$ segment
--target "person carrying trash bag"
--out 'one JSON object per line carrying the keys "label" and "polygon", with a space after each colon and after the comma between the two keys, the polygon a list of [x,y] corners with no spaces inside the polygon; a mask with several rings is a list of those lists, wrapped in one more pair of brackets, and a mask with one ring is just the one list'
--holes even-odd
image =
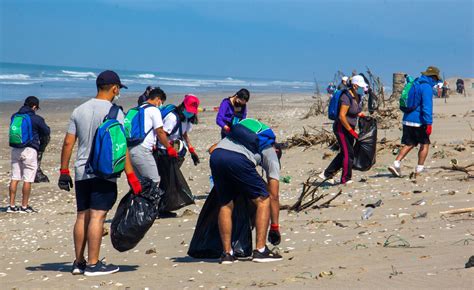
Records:
{"label": "person carrying trash bag", "polygon": [[46,182],[46,183],[50,182],[50,181],[47,175],[43,172],[41,168],[41,164],[44,152],[45,152],[46,148],[50,141],[50,135],[48,135],[40,137],[40,145],[37,158],[38,168],[36,172],[34,183],[42,183]]}
{"label": "person carrying trash bag", "polygon": [[354,156],[354,143],[359,137],[355,130],[358,118],[366,116],[362,112],[361,100],[365,93],[365,90],[368,86],[363,77],[359,75],[354,75],[351,80],[350,87],[348,90],[338,91],[331,99],[329,104],[328,113],[329,119],[334,120],[333,126],[333,130],[339,145],[340,151],[329,165],[326,170],[318,176],[330,184],[336,183],[333,178],[336,173],[342,168],[341,184],[347,184],[352,183],[352,171]]}
{"label": "person carrying trash bag", "polygon": [[155,153],[155,158],[159,173],[162,178],[160,186],[165,192],[160,210],[160,217],[177,217],[173,211],[194,203],[193,197],[184,177],[179,169],[184,161],[184,157],[188,150],[196,167],[200,162],[199,157],[191,142],[189,135],[194,124],[198,122],[197,116],[200,99],[194,95],[186,94],[181,105],[175,106],[171,104],[160,107],[160,111],[163,119],[163,129],[168,137],[172,150],[166,148],[161,142],[157,142],[157,149]]}
{"label": "person carrying trash bag", "polygon": [[120,252],[124,252],[133,248],[141,241],[153,224],[159,213],[159,206],[163,192],[159,187],[159,184],[146,177],[139,178],[142,188],[142,193],[136,194],[131,190],[121,199],[111,223],[111,231],[110,236],[113,247]]}
{"label": "person carrying trash bag", "polygon": [[[269,262],[282,260],[282,256],[270,250],[266,245],[267,231],[270,217],[276,228],[278,224],[278,216],[272,209],[279,208],[278,197],[279,174],[280,166],[277,154],[274,148],[275,136],[270,127],[254,119],[245,119],[232,127],[227,137],[221,140],[211,152],[210,165],[218,198],[219,207],[218,224],[223,250],[220,260],[220,264],[231,264],[236,261],[231,241],[232,235],[232,217],[235,197],[243,194],[250,198],[256,207],[255,223],[256,231],[256,248],[252,254],[252,261],[257,262]],[[268,186],[256,170],[256,165],[261,165],[267,175],[269,182]],[[272,237],[273,244],[278,244],[280,237],[278,229],[269,229],[276,234]]]}

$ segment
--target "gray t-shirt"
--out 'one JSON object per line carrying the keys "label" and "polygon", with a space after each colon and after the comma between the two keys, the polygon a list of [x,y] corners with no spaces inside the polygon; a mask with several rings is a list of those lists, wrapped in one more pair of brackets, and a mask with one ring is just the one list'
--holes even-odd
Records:
{"label": "gray t-shirt", "polygon": [[[69,128],[67,132],[76,136],[78,141],[77,155],[75,165],[75,180],[78,181],[94,178],[96,176],[92,174],[86,174],[85,167],[87,161],[91,150],[94,137],[97,129],[102,123],[105,117],[109,112],[112,105],[110,101],[93,98],[82,104],[74,110],[70,118]],[[124,119],[124,115],[122,111],[119,111],[117,118],[118,121],[123,124]]]}
{"label": "gray t-shirt", "polygon": [[353,127],[357,126],[357,121],[358,115],[362,110],[362,108],[355,98],[354,98],[349,94],[343,93],[340,98],[341,104],[341,105],[345,105],[350,107],[346,115],[346,118],[349,124]]}
{"label": "gray t-shirt", "polygon": [[252,162],[256,165],[260,165],[264,169],[266,173],[267,179],[270,178],[274,179],[279,180],[280,172],[280,164],[277,156],[275,151],[272,146],[267,148],[262,151],[262,156],[253,153],[244,146],[231,140],[228,138],[224,138],[217,144],[216,148],[224,149],[242,154],[246,157]]}

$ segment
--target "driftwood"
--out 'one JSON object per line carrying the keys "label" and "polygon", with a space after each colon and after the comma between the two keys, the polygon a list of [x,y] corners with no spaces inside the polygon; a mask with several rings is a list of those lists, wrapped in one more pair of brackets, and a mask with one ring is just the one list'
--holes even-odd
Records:
{"label": "driftwood", "polygon": [[446,166],[442,166],[439,168],[446,170],[458,171],[466,173],[470,178],[474,178],[474,176],[471,172],[471,171],[474,172],[474,163],[464,166],[461,166],[457,164],[452,164],[451,167]]}
{"label": "driftwood", "polygon": [[337,143],[337,139],[333,133],[323,128],[321,129],[311,128],[316,132],[308,132],[303,126],[303,134],[297,134],[292,137],[288,138],[285,143],[285,148],[298,147],[304,147],[308,148],[315,145],[321,145],[325,144],[331,147]]}
{"label": "driftwood", "polygon": [[472,208],[464,208],[451,210],[445,211],[440,212],[441,215],[450,214],[460,214],[474,212],[474,207],[470,207]]}
{"label": "driftwood", "polygon": [[314,97],[315,101],[311,106],[309,111],[308,112],[302,119],[306,119],[313,116],[317,116],[319,115],[326,114],[327,109],[329,100],[323,101],[321,95],[317,95]]}
{"label": "driftwood", "polygon": [[[331,205],[329,204],[343,193],[341,190],[334,196],[321,204],[317,205],[316,203],[321,200],[330,195],[326,193],[317,193],[318,189],[324,182],[318,182],[312,181],[310,176],[303,184],[302,191],[298,199],[292,206],[286,205],[281,206],[280,209],[286,209],[290,211],[294,211],[298,212],[309,208],[316,209],[327,208]],[[307,201],[304,200],[310,197],[312,197]]]}

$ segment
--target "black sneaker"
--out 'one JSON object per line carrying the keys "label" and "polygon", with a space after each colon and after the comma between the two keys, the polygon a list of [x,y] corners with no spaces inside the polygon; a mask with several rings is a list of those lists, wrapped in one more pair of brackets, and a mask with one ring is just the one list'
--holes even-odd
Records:
{"label": "black sneaker", "polygon": [[237,258],[229,253],[222,253],[221,257],[220,258],[220,264],[231,264],[235,262],[238,262]]}
{"label": "black sneaker", "polygon": [[6,212],[9,213],[17,213],[19,212],[19,208],[16,206],[8,206]]}
{"label": "black sneaker", "polygon": [[263,253],[260,253],[256,248],[253,252],[253,257],[252,261],[254,262],[263,263],[269,262],[280,261],[283,259],[281,255],[278,254],[273,252],[266,246],[265,245],[265,249]]}
{"label": "black sneaker", "polygon": [[94,265],[87,265],[84,271],[84,275],[87,276],[98,276],[112,274],[117,272],[120,270],[119,267],[112,264],[107,265],[101,261],[99,261]]}
{"label": "black sneaker", "polygon": [[78,263],[75,261],[73,262],[72,269],[71,271],[72,275],[79,275],[84,274],[84,272],[86,268],[86,262],[85,260],[82,262]]}
{"label": "black sneaker", "polygon": [[19,209],[19,212],[22,213],[34,213],[38,211],[34,210],[31,206],[27,206],[25,209],[22,205]]}

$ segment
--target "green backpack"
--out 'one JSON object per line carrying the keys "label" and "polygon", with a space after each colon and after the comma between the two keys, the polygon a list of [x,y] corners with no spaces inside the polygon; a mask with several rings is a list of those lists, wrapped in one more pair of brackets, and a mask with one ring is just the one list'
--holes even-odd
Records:
{"label": "green backpack", "polygon": [[10,125],[9,130],[9,146],[16,148],[23,148],[28,146],[32,142],[33,138],[32,125],[30,116],[27,114],[21,114],[17,113],[12,116]]}

